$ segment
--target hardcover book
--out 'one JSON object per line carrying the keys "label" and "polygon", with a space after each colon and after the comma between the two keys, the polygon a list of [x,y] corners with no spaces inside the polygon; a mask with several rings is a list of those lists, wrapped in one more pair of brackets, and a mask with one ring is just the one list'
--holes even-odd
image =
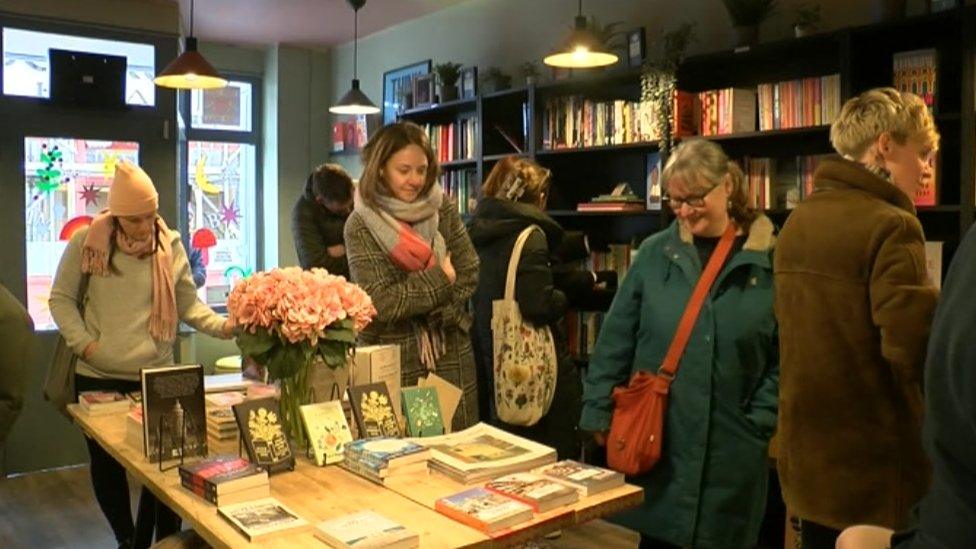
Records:
{"label": "hardcover book", "polygon": [[203,456],[207,455],[207,438],[202,365],[178,365],[141,369],[143,407],[144,451],[150,462],[182,457]]}
{"label": "hardcover book", "polygon": [[363,385],[349,387],[349,399],[361,438],[372,438],[381,436],[398,437],[402,435],[397,417],[385,381]]}
{"label": "hardcover book", "polygon": [[444,423],[436,389],[432,387],[411,387],[402,389],[402,397],[407,436],[420,437],[445,434]]}
{"label": "hardcover book", "polygon": [[487,483],[485,489],[522,502],[530,506],[538,513],[545,512],[555,508],[574,503],[580,498],[578,492],[573,488],[538,475],[529,473],[515,473],[498,478]]}
{"label": "hardcover book", "polygon": [[367,510],[347,515],[334,519],[321,522],[317,525],[314,535],[318,538],[334,547],[359,549],[364,548],[411,549],[419,546],[419,536],[402,525],[372,511]]}
{"label": "hardcover book", "polygon": [[533,514],[532,508],[523,503],[500,495],[483,488],[473,488],[448,497],[438,499],[435,504],[435,509],[445,515],[457,521],[485,532],[491,534],[531,519]]}
{"label": "hardcover book", "polygon": [[267,398],[245,401],[232,407],[250,460],[254,464],[264,468],[271,474],[295,468],[295,457],[282,425],[279,402],[273,398]]}
{"label": "hardcover book", "polygon": [[280,535],[302,531],[308,527],[309,523],[286,507],[274,498],[266,498],[258,500],[218,507],[218,513],[242,533],[249,541],[253,542],[266,539]]}
{"label": "hardcover book", "polygon": [[314,455],[315,460],[317,465],[321,466],[340,462],[343,458],[345,444],[352,441],[352,435],[346,420],[345,414],[340,401],[331,401],[301,406],[300,410]]}
{"label": "hardcover book", "polygon": [[618,472],[570,460],[564,460],[556,463],[535,469],[533,473],[541,475],[579,490],[583,498],[592,495],[620,486],[624,484],[624,475]]}
{"label": "hardcover book", "polygon": [[470,483],[514,472],[524,471],[556,461],[556,452],[550,447],[516,436],[484,423],[480,423],[462,431],[447,435],[413,439],[416,443],[429,447],[431,451],[430,467],[439,471],[462,483]]}

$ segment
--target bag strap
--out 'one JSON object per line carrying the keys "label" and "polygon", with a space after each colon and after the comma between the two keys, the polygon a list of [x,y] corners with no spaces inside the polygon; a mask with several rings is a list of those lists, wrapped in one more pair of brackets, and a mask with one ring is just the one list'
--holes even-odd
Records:
{"label": "bag strap", "polygon": [[663,362],[658,371],[658,375],[664,377],[669,385],[674,378],[679,366],[680,359],[685,349],[705,299],[731,250],[736,234],[736,227],[734,223],[730,222],[718,243],[695,286],[692,294],[687,304]]}
{"label": "bag strap", "polygon": [[519,235],[515,242],[508,266],[505,289],[504,299],[513,301],[515,292],[515,279],[518,265],[524,245],[533,230],[537,229],[541,231],[541,228],[533,224],[523,230]]}

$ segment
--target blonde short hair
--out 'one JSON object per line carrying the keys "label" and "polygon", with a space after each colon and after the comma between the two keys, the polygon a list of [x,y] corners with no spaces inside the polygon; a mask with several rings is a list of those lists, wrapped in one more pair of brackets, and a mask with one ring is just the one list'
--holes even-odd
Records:
{"label": "blonde short hair", "polygon": [[917,136],[933,148],[938,148],[940,137],[931,114],[922,99],[913,93],[900,92],[890,87],[869,90],[847,101],[831,127],[830,134],[831,144],[839,154],[859,159],[883,133],[888,133],[897,143],[902,144],[910,137]]}
{"label": "blonde short hair", "polygon": [[724,182],[726,176],[732,182],[732,188],[729,198],[729,215],[739,226],[747,229],[758,214],[749,204],[748,186],[744,175],[738,164],[730,159],[718,144],[702,139],[690,139],[681,142],[671,154],[661,175],[666,187],[675,179],[681,179],[692,193],[704,194]]}
{"label": "blonde short hair", "polygon": [[532,160],[524,159],[514,156],[508,156],[498,161],[483,184],[482,191],[482,196],[536,204],[540,203],[542,196],[548,191],[551,174],[549,170],[540,166]]}
{"label": "blonde short hair", "polygon": [[365,204],[375,209],[379,207],[375,197],[379,194],[391,197],[391,192],[382,172],[386,164],[394,154],[411,145],[416,145],[422,149],[427,160],[427,168],[425,181],[419,196],[426,196],[435,183],[439,174],[439,165],[435,154],[423,129],[413,122],[403,121],[384,126],[374,134],[363,148],[362,157],[364,166],[358,187],[359,196]]}

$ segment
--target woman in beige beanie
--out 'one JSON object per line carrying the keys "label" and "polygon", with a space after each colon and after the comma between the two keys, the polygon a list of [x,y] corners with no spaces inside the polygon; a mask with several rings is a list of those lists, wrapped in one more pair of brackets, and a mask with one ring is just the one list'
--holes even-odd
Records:
{"label": "woman in beige beanie", "polygon": [[[49,304],[52,315],[63,337],[79,356],[76,368],[76,391],[106,390],[126,393],[140,390],[139,368],[173,364],[173,346],[179,319],[213,337],[230,338],[234,327],[198,299],[187,256],[178,233],[169,229],[158,213],[158,194],[149,176],[136,165],[123,161],[118,164],[108,198],[108,208],[97,215],[89,228],[74,235],[64,251],[53,285]],[[147,547],[151,542],[153,522],[158,538],[179,528],[179,517],[155,501],[151,493],[143,488],[139,516],[150,520],[133,526],[125,470],[95,441],[86,438],[91,459],[91,474],[95,496],[121,547]],[[83,277],[90,277],[86,295],[78,295]],[[83,317],[77,305],[85,303]]]}

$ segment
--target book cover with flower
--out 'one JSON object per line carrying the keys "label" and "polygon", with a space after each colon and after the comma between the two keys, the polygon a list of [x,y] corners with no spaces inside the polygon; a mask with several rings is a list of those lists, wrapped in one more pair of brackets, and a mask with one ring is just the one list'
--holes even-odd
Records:
{"label": "book cover with flower", "polygon": [[317,465],[321,466],[341,462],[344,455],[344,448],[346,444],[352,442],[352,435],[340,401],[330,401],[301,406],[301,412],[314,456]]}
{"label": "book cover with flower", "polygon": [[434,387],[410,387],[402,389],[404,414],[405,418],[407,435],[413,437],[421,437],[441,435],[445,433],[444,424],[436,391]]}
{"label": "book cover with flower", "polygon": [[269,474],[294,469],[295,457],[281,422],[281,411],[277,400],[272,398],[245,401],[232,407],[245,444],[249,459],[253,464],[267,469]]}
{"label": "book cover with flower", "polygon": [[397,437],[402,436],[398,419],[393,407],[389,392],[384,382],[348,387],[349,399],[361,438],[370,438],[382,436]]}

